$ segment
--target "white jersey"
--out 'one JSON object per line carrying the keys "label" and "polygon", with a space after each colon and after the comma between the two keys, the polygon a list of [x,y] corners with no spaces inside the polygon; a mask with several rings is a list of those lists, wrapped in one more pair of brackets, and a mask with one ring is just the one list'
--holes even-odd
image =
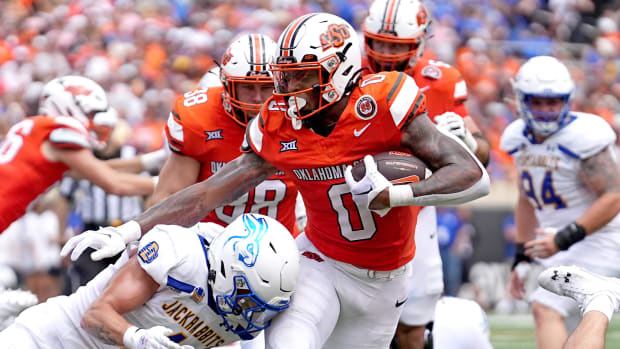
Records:
{"label": "white jersey", "polygon": [[492,348],[489,338],[489,326],[486,314],[483,310],[476,302],[464,299],[449,297],[443,297],[437,303],[435,311],[435,320],[433,330],[433,344],[435,349],[487,349]]}
{"label": "white jersey", "polygon": [[[521,188],[535,209],[537,219],[541,227],[550,227],[560,229],[581,216],[597,198],[596,194],[592,193],[579,178],[579,171],[582,161],[600,152],[615,143],[616,136],[610,126],[601,118],[593,114],[570,112],[568,124],[539,144],[534,141],[521,119],[512,122],[503,132],[500,147],[514,157],[515,163],[519,173]],[[620,232],[620,218],[617,216],[600,231]]]}
{"label": "white jersey", "polygon": [[[158,325],[166,326],[174,331],[169,337],[175,342],[200,348],[209,348],[238,341],[238,336],[226,330],[221,317],[217,313],[207,283],[208,272],[207,245],[223,228],[213,223],[202,223],[190,229],[177,226],[159,225],[154,228],[140,240],[138,252],[138,261],[147,273],[161,286],[149,301],[140,307],[122,316],[129,322],[141,328],[148,328]],[[87,348],[108,349],[120,347],[115,345],[108,345],[91,336],[80,327],[81,318],[88,307],[99,295],[117,270],[129,259],[127,250],[116,264],[110,266],[99,274],[85,286],[81,287],[72,295],[53,298],[42,304],[29,309],[17,318],[15,322],[27,328],[36,342],[43,343],[42,348]]]}

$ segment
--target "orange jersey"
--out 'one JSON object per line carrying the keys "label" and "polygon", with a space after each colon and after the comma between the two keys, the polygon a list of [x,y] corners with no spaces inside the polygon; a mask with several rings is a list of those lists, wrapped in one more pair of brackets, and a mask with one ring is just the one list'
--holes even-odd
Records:
{"label": "orange jersey", "polygon": [[[191,157],[200,163],[200,170],[197,182],[205,180],[214,174],[227,163],[241,155],[240,147],[245,133],[245,128],[236,123],[224,110],[222,100],[223,86],[198,88],[177,98],[164,130],[171,150],[180,155]],[[219,207],[214,210],[201,221],[206,222],[214,222],[221,225],[226,226],[243,213],[254,212],[267,215],[279,221],[295,235],[299,232],[295,228],[295,206],[297,194],[297,190],[293,182],[281,173],[271,177],[258,185],[252,190],[240,198],[232,205]]]}
{"label": "orange jersey", "polygon": [[[454,112],[464,117],[470,116],[469,115],[464,103],[468,96],[466,84],[459,70],[446,63],[437,60],[420,58],[412,69],[408,69],[406,72],[413,77],[422,92],[426,97],[426,101],[429,118],[434,121],[434,117],[449,111]],[[369,61],[364,57],[363,66],[369,67]]]}
{"label": "orange jersey", "polygon": [[384,218],[355,204],[344,178],[345,167],[359,161],[366,155],[392,150],[409,151],[401,146],[401,138],[407,122],[425,111],[424,98],[412,78],[403,73],[387,72],[366,76],[352,92],[348,103],[333,131],[325,138],[304,127],[294,131],[290,120],[285,116],[286,106],[283,101],[277,102],[273,97],[264,105],[260,116],[249,124],[244,150],[252,150],[271,164],[282,170],[293,179],[303,197],[307,212],[306,235],[320,251],[331,258],[365,268],[376,270],[392,270],[405,264],[415,256],[414,232],[419,207],[394,207]]}
{"label": "orange jersey", "polygon": [[3,183],[0,187],[0,233],[4,231],[12,222],[24,215],[29,204],[56,182],[61,179],[63,174],[69,168],[63,162],[51,162],[42,153],[42,144],[47,141],[53,146],[68,149],[76,149],[89,148],[88,134],[85,128],[74,118],[63,116],[52,117],[44,116],[36,116],[27,118],[13,126],[9,131],[5,140],[0,146],[0,177]]}

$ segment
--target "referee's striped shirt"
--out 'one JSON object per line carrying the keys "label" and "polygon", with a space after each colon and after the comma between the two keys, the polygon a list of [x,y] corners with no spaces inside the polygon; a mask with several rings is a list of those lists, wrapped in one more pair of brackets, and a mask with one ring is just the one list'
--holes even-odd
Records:
{"label": "referee's striped shirt", "polygon": [[[136,217],[143,211],[143,201],[141,197],[137,196],[120,196],[108,194],[101,188],[95,185],[87,179],[81,179],[77,180],[70,177],[65,177],[62,181],[60,187],[61,194],[69,200],[75,203],[75,207],[84,224],[84,230],[91,230],[96,229],[101,226],[119,225]],[[136,149],[130,146],[123,146],[115,157],[120,155],[121,158],[130,158],[136,155]]]}

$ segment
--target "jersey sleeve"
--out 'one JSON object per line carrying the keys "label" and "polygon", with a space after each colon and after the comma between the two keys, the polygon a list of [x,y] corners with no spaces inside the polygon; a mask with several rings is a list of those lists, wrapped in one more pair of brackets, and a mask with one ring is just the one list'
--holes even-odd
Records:
{"label": "jersey sleeve", "polygon": [[[155,281],[161,285],[167,285],[168,273],[182,261],[182,254],[180,248],[185,239],[182,239],[182,233],[175,231],[175,230],[184,228],[174,226],[158,225],[142,237],[139,244],[138,253],[138,261],[141,266]],[[174,240],[171,238],[174,233]]]}
{"label": "jersey sleeve", "polygon": [[[398,73],[394,72],[371,75],[361,82],[361,86],[364,92],[369,91],[371,95],[384,97],[386,105],[395,127],[402,131],[411,120],[419,115],[426,113],[426,100],[413,78],[402,72]],[[384,82],[376,83],[372,81],[378,81],[380,76],[385,76]],[[365,89],[365,85],[369,88]]]}
{"label": "jersey sleeve", "polygon": [[185,140],[183,126],[183,122],[179,114],[176,109],[178,104],[179,104],[179,100],[183,98],[182,95],[176,99],[174,106],[171,110],[167,121],[165,125],[165,133],[168,145],[171,151],[183,155],[183,151],[185,150]]}
{"label": "jersey sleeve", "polygon": [[248,122],[246,129],[245,136],[241,146],[241,152],[256,152],[257,154],[261,154],[262,148],[262,144],[264,132],[264,121],[262,115],[263,115],[264,109],[258,116]]}
{"label": "jersey sleeve", "polygon": [[506,152],[511,155],[517,152],[524,143],[525,139],[523,133],[525,129],[525,125],[521,119],[519,119],[514,121],[506,127],[501,137],[500,144],[500,148]]}
{"label": "jersey sleeve", "polygon": [[614,144],[616,139],[616,135],[611,127],[605,120],[598,116],[593,114],[579,113],[573,113],[578,118],[566,127],[568,132],[563,132],[562,137],[559,141],[564,151],[582,160],[593,156],[605,149],[607,147]]}

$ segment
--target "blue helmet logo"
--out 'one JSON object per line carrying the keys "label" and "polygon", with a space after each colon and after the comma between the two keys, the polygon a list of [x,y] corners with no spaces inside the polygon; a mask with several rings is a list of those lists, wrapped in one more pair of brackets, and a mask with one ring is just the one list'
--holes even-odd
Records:
{"label": "blue helmet logo", "polygon": [[260,241],[261,241],[268,229],[268,224],[265,218],[255,216],[251,214],[243,214],[242,220],[247,232],[247,235],[239,235],[231,236],[224,244],[225,247],[229,242],[233,242],[233,250],[238,254],[237,259],[249,267],[253,267],[256,262],[259,252]]}

